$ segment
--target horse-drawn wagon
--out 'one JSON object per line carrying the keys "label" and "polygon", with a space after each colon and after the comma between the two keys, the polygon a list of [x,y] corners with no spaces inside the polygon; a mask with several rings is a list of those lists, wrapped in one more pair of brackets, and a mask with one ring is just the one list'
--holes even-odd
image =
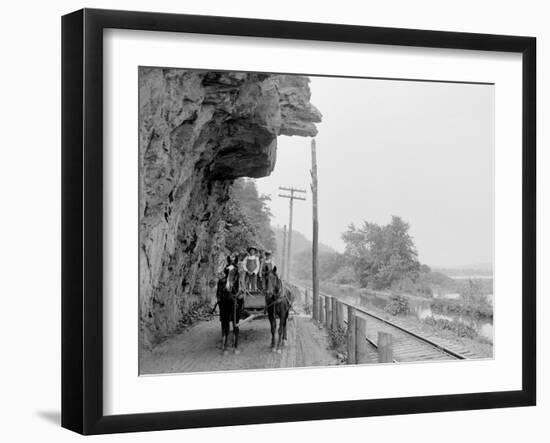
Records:
{"label": "horse-drawn wagon", "polygon": [[[237,354],[239,328],[245,323],[255,319],[267,316],[270,323],[272,339],[271,346],[273,352],[286,344],[286,325],[293,298],[291,291],[285,286],[282,280],[277,274],[276,266],[266,275],[265,284],[262,290],[251,290],[239,288],[238,272],[236,266],[231,266],[226,269],[226,275],[218,282],[218,299],[220,311],[220,318],[222,325],[222,348],[225,352],[228,344],[229,324],[233,323],[233,347]],[[276,349],[275,337],[277,316],[279,319],[279,338]]]}
{"label": "horse-drawn wagon", "polygon": [[258,290],[254,291],[244,291],[244,310],[248,312],[252,312],[256,314],[261,311],[262,313],[265,311],[266,303],[266,290]]}

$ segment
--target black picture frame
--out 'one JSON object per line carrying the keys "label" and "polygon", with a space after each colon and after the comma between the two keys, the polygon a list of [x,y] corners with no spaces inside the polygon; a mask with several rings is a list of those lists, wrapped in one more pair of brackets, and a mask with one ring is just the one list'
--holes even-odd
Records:
{"label": "black picture frame", "polygon": [[[526,37],[402,29],[157,13],[83,9],[64,16],[62,20],[62,426],[82,434],[96,434],[327,419],[525,406],[536,405],[536,38]],[[103,199],[103,30],[107,28],[292,39],[507,52],[522,54],[523,79],[522,116],[523,199],[522,316],[522,390],[512,391],[295,404],[106,416],[103,412],[103,297]]]}

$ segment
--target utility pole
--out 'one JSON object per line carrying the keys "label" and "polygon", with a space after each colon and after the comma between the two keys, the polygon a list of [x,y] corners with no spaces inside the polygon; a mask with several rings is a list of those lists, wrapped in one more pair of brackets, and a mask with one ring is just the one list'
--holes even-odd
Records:
{"label": "utility pole", "polygon": [[318,192],[317,171],[316,148],[316,143],[315,139],[312,139],[311,144],[311,152],[312,164],[311,175],[312,179],[311,188],[312,193],[313,227],[312,254],[312,285],[313,289],[312,300],[312,314],[313,320],[316,320],[318,316],[319,288],[318,269],[318,208]]}
{"label": "utility pole", "polygon": [[296,195],[296,193],[301,193],[305,194],[307,192],[305,190],[291,187],[279,187],[280,190],[286,191],[290,192],[290,195],[286,194],[279,194],[279,197],[285,198],[289,198],[289,217],[288,240],[288,244],[286,249],[286,253],[287,257],[285,261],[286,266],[286,270],[285,274],[288,280],[290,276],[291,262],[291,256],[292,234],[293,208],[293,204],[294,200],[306,200],[305,198],[300,196]]}
{"label": "utility pole", "polygon": [[287,236],[287,227],[288,226],[284,225],[283,236],[282,254],[281,263],[281,278],[285,279],[284,278],[286,274],[285,273],[286,256]]}

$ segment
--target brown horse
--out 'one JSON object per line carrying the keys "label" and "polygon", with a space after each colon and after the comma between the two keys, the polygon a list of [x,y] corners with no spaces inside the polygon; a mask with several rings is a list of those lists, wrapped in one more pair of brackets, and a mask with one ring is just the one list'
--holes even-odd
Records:
{"label": "brown horse", "polygon": [[239,354],[238,345],[239,329],[238,324],[241,316],[243,305],[243,299],[239,297],[239,273],[236,265],[228,262],[228,266],[224,270],[224,276],[218,281],[217,290],[217,298],[219,307],[222,337],[222,352],[227,355],[227,351],[230,323],[233,323],[233,348],[235,353]]}
{"label": "brown horse", "polygon": [[[293,300],[293,296],[290,290],[286,289],[281,279],[277,274],[277,268],[273,266],[273,269],[267,274],[265,279],[266,301],[266,308],[271,328],[271,346],[272,352],[276,352],[281,353],[281,347],[285,347],[287,340],[287,322],[290,310]],[[275,345],[276,317],[279,317],[278,339],[277,346]]]}

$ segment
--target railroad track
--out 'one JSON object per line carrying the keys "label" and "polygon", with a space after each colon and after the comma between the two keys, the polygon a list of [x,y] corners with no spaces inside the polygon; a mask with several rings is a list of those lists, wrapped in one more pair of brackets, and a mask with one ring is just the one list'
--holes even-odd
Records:
{"label": "railroad track", "polygon": [[382,332],[391,333],[393,340],[393,348],[394,362],[404,362],[434,360],[440,361],[445,360],[462,360],[467,358],[467,357],[439,344],[428,338],[411,331],[362,308],[357,309],[357,315],[367,319],[367,329],[366,340],[372,348],[373,356],[373,360],[376,361],[377,355],[378,343],[377,345],[378,332]]}
{"label": "railroad track", "polygon": [[[421,335],[365,309],[337,298],[341,303],[347,306],[351,306],[355,309],[356,315],[366,319],[367,330],[365,339],[369,344],[369,361],[378,362],[378,332],[385,332],[392,334],[393,344],[393,355],[395,363],[419,361],[430,361],[463,360],[469,357],[436,342],[432,339]],[[344,319],[347,325],[347,310],[344,308]],[[331,295],[320,292],[320,296],[325,297],[332,297]],[[311,287],[307,289],[311,292]]]}

